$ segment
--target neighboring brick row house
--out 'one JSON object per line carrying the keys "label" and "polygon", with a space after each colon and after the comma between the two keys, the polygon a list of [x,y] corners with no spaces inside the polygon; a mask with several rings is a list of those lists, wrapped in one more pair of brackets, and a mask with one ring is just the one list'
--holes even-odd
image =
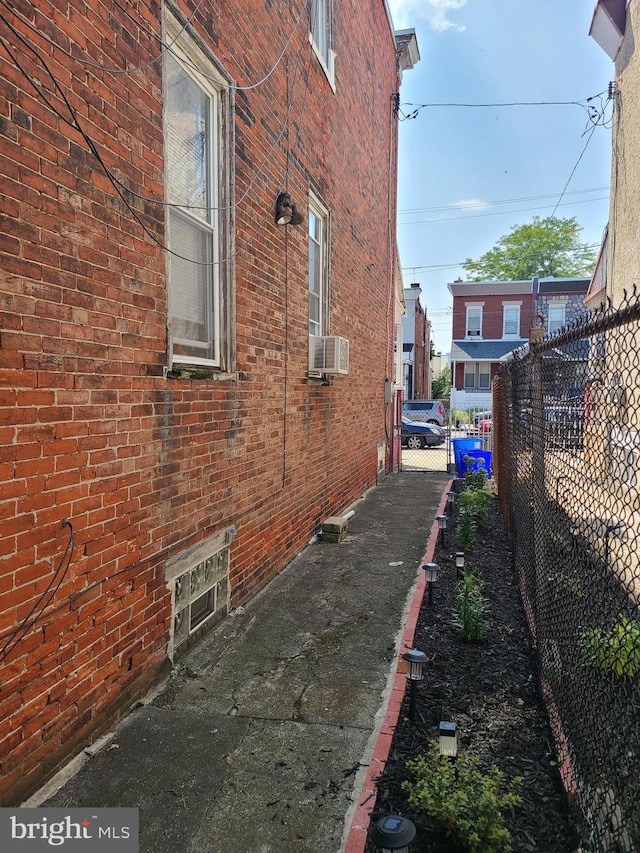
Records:
{"label": "neighboring brick row house", "polygon": [[291,560],[327,516],[342,512],[375,482],[389,455],[396,260],[395,223],[398,90],[402,71],[419,59],[414,33],[407,30],[395,37],[386,1],[308,0],[280,3],[228,0],[222,3],[91,0],[43,0],[2,10],[0,64],[0,171],[3,193],[0,243],[0,803],[18,803],[127,709],[204,631],[251,597]]}
{"label": "neighboring brick row house", "polygon": [[451,358],[452,374],[451,411],[488,410],[492,408],[491,384],[502,362],[514,350],[527,343],[534,315],[540,317],[546,334],[552,334],[587,313],[584,302],[590,278],[534,278],[525,281],[491,282],[476,282],[456,281],[447,285],[453,297],[453,324]]}
{"label": "neighboring brick row house", "polygon": [[403,382],[405,399],[412,400],[431,399],[431,371],[430,367],[431,339],[431,324],[427,316],[426,307],[422,305],[420,299],[422,292],[419,283],[412,283],[409,288],[404,288],[404,297],[406,305],[406,316],[402,319],[403,337],[402,365],[403,371]]}

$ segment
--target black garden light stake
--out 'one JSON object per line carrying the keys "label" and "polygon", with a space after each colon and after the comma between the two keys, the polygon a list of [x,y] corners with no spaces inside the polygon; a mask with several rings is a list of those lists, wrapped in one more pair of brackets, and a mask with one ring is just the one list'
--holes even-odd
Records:
{"label": "black garden light stake", "polygon": [[456,578],[459,579],[461,578],[464,571],[465,565],[465,555],[463,551],[458,551],[455,558],[456,568]]}
{"label": "black garden light stake", "polygon": [[428,587],[428,605],[433,606],[433,586],[436,582],[439,569],[438,563],[427,563],[422,565],[425,572],[425,576]]}
{"label": "black garden light stake", "polygon": [[455,492],[450,490],[447,494],[446,504],[449,514],[453,513],[453,508],[455,500]]}
{"label": "black garden light stake", "polygon": [[425,653],[415,649],[413,649],[402,655],[403,659],[407,664],[407,677],[410,683],[409,719],[414,721],[416,706],[416,690],[417,682],[423,679],[423,670],[427,657]]}
{"label": "black garden light stake", "polygon": [[445,544],[445,534],[447,527],[447,515],[438,515],[436,518],[438,525],[440,540],[440,544],[443,548]]}

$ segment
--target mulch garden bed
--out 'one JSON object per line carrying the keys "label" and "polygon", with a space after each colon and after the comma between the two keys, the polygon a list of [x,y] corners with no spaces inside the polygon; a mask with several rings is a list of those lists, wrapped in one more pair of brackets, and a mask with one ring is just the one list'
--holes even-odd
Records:
{"label": "mulch garden bed", "polygon": [[[407,690],[386,767],[378,781],[377,803],[371,817],[372,823],[390,812],[410,817],[419,832],[410,850],[420,853],[460,853],[462,849],[436,823],[408,804],[401,782],[410,777],[405,762],[427,751],[429,741],[437,740],[439,721],[448,720],[457,723],[459,749],[478,755],[484,771],[494,764],[505,774],[505,783],[517,776],[524,778],[519,792],[523,803],[505,815],[514,853],[572,853],[579,846],[558,772],[556,751],[538,686],[535,658],[512,565],[512,561],[497,498],[492,499],[486,524],[477,531],[474,544],[466,555],[466,564],[477,569],[489,607],[489,633],[484,641],[473,645],[460,639],[451,626],[456,571],[455,562],[456,542],[450,519],[444,547],[438,545],[434,558],[440,569],[431,607],[425,592],[413,645],[428,656],[423,681],[417,683],[416,720],[410,721]],[[366,853],[374,853],[371,844]]]}

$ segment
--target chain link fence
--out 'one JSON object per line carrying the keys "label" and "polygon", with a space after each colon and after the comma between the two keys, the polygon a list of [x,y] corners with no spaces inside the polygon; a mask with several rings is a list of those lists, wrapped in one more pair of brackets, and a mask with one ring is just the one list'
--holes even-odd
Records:
{"label": "chain link fence", "polygon": [[583,850],[611,853],[639,853],[640,841],[640,302],[635,294],[616,310],[608,305],[582,323],[515,352],[493,383],[494,474],[514,554],[514,568],[538,658],[540,681],[556,743],[563,782],[575,803],[583,827]]}

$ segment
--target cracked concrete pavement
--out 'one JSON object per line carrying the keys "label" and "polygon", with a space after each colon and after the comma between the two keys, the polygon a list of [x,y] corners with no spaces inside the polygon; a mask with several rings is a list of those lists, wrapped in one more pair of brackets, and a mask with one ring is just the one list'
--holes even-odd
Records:
{"label": "cracked concrete pavement", "polygon": [[342,848],[350,812],[375,740],[408,596],[413,586],[448,475],[432,473],[388,475],[355,506],[347,537],[338,544],[310,544],[246,606],[228,617],[175,667],[162,692],[138,707],[118,725],[111,740],[42,805],[72,807],[138,807],[140,811],[140,852],[150,853],[338,853]]}

